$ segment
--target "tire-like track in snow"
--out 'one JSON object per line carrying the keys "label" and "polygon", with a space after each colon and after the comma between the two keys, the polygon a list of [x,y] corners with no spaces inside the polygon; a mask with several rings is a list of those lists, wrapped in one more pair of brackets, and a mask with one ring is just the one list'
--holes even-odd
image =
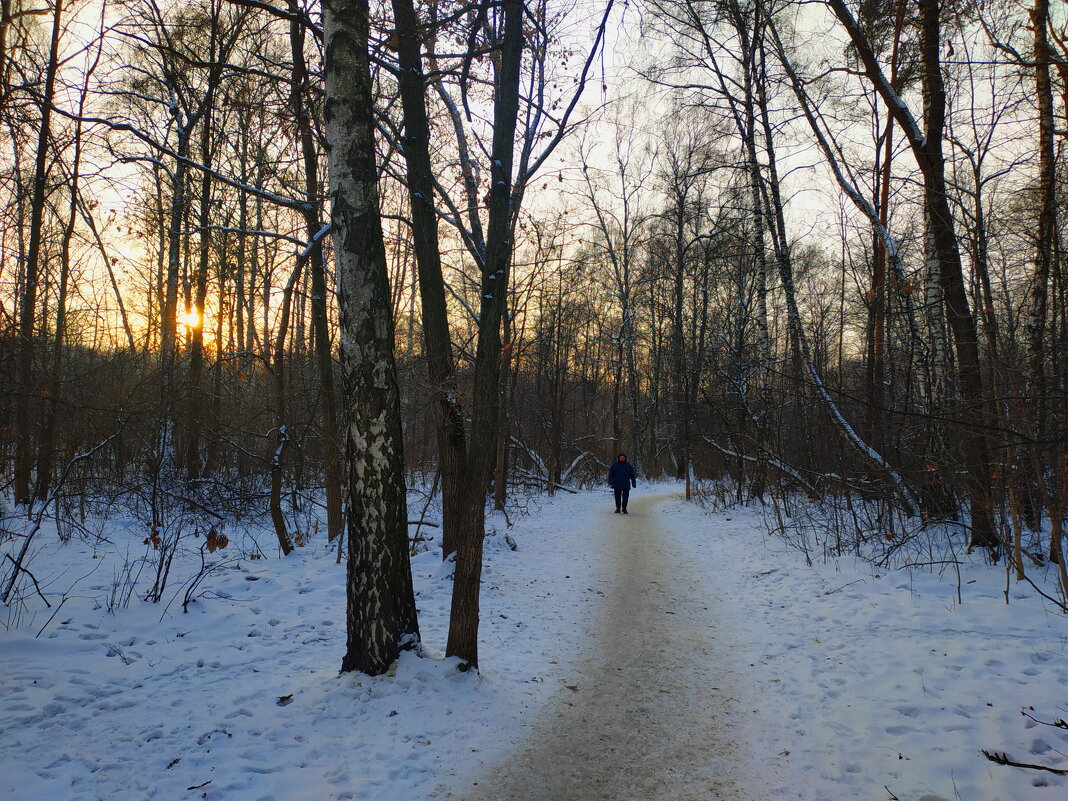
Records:
{"label": "tire-like track in snow", "polygon": [[735,729],[741,714],[735,694],[729,632],[720,621],[707,584],[711,577],[699,575],[687,553],[673,542],[670,530],[658,524],[655,507],[669,496],[633,497],[628,517],[605,511],[603,557],[610,562],[611,579],[595,634],[575,669],[576,680],[508,760],[485,776],[464,801],[747,801],[734,783]]}

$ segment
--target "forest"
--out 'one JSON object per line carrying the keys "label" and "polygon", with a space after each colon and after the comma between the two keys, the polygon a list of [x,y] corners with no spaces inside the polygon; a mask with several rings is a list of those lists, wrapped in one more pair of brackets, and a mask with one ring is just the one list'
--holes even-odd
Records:
{"label": "forest", "polygon": [[35,596],[34,538],[92,536],[94,522],[114,516],[138,521],[160,601],[174,554],[192,546],[214,553],[240,521],[258,521],[273,535],[264,555],[282,557],[315,537],[333,542],[348,565],[348,646],[342,668],[380,674],[419,637],[409,558],[432,528],[456,565],[447,653],[478,666],[479,590],[487,512],[520,513],[528,498],[600,486],[616,454],[625,451],[643,480],[678,479],[688,499],[709,506],[764,502],[783,536],[808,549],[863,552],[887,563],[932,560],[933,540],[1002,561],[1018,582],[1046,563],[1057,566],[1047,600],[1068,611],[1064,542],[1068,497],[1068,14],[1050,0],[352,0],[3,0],[0,61],[0,295],[0,593],[8,608]]}

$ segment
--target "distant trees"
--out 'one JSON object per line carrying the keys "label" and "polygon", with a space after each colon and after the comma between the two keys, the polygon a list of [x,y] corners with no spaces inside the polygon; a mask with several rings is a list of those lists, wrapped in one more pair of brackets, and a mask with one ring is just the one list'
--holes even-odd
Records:
{"label": "distant trees", "polygon": [[[641,282],[639,269],[642,246],[651,209],[645,201],[650,180],[655,168],[655,156],[636,128],[619,123],[603,155],[595,144],[584,142],[580,154],[585,199],[592,214],[593,241],[601,262],[608,270],[606,281],[611,288],[618,314],[617,329],[612,337],[615,350],[612,404],[612,453],[607,454],[610,461],[620,449],[627,448],[636,471],[642,472],[644,468],[646,421],[641,402],[641,379],[637,355],[639,346],[636,309]],[[629,402],[629,417],[624,416],[620,405]],[[608,166],[598,167],[593,161],[600,156]],[[624,419],[629,419],[629,425],[624,429]]]}
{"label": "distant trees", "polygon": [[[688,296],[679,312],[682,260],[667,283],[676,302],[658,306],[658,283],[633,309],[642,379],[638,399],[651,434],[639,457],[651,472],[668,469],[658,443],[663,385],[672,397],[689,371],[661,367],[697,355],[710,371],[697,371],[694,431],[680,440],[703,452],[696,463],[715,474],[726,468],[754,494],[821,493],[820,486],[879,499],[883,524],[896,529],[895,514],[918,511],[924,519],[955,518],[963,499],[970,544],[997,552],[1010,541],[1008,517],[1016,516],[1038,530],[1036,510],[1045,506],[1054,532],[1062,531],[1056,500],[1039,486],[1050,479],[1061,486],[1059,455],[1033,460],[1039,439],[1059,452],[1064,438],[1036,422],[1064,398],[1064,383],[1045,384],[1064,344],[1044,328],[1058,315],[1049,305],[1060,269],[1061,235],[1037,217],[1063,214],[1064,163],[1048,146],[1063,95],[1052,88],[1057,26],[1033,21],[1046,18],[1045,6],[984,8],[981,15],[941,3],[829,3],[830,37],[810,42],[793,32],[798,19],[810,31],[820,11],[791,2],[679,2],[659,2],[653,24],[673,39],[673,59],[650,58],[648,76],[685,100],[676,127],[721,131],[719,163],[706,173],[693,169],[706,185],[695,213],[716,236],[703,297]],[[638,272],[653,271],[684,243],[678,229],[648,222],[641,226]],[[798,175],[818,175],[824,192],[843,195],[837,246],[814,213],[823,202]],[[708,308],[711,337],[679,349],[678,321]],[[1036,200],[1027,238],[1001,226],[1029,204],[992,201],[1017,190]],[[589,196],[587,215],[599,220],[605,208],[622,208],[627,194],[601,190]],[[679,203],[656,187],[650,220],[675,219]],[[1027,151],[1027,103],[1018,69],[1032,73],[1033,147]],[[824,445],[840,438],[854,447],[839,453]],[[1049,545],[1055,559],[1063,535],[1051,532]],[[829,424],[839,432],[833,437],[812,436]],[[730,286],[735,300],[717,317]],[[628,250],[614,245],[616,260]]]}

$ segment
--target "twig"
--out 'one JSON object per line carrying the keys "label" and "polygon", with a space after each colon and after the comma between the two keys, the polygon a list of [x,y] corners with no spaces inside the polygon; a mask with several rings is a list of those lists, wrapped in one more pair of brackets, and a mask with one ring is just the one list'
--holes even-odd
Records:
{"label": "twig", "polygon": [[[416,522],[416,530],[414,536],[417,540],[421,538],[421,529],[424,524],[426,513],[438,490],[441,474],[440,468],[435,471],[434,478],[430,491],[426,498],[423,508],[420,514],[419,521]],[[339,543],[338,558],[338,562],[340,562],[341,556],[340,544]]]}
{"label": "twig", "polygon": [[1023,580],[1030,584],[1035,591],[1044,598],[1054,604],[1063,612],[1068,614],[1068,604],[1045,592],[1028,576],[1024,574]]}
{"label": "twig", "polygon": [[56,616],[63,607],[68,597],[64,596],[61,601],[52,614],[34,637],[38,639],[43,632]]}
{"label": "twig", "polygon": [[1057,775],[1068,775],[1068,770],[1049,767],[1044,765],[1018,762],[1009,759],[1007,753],[989,752],[981,749],[981,753],[989,760],[997,764],[1016,767],[1048,771]]}
{"label": "twig", "polygon": [[9,553],[4,555],[11,561],[15,568],[15,576],[20,571],[29,576],[42,600],[49,609],[51,605],[47,600],[42,591],[34,575],[18,561],[16,561]]}
{"label": "twig", "polygon": [[1021,710],[1021,714],[1040,724],[1057,728],[1068,729],[1068,722],[1063,719],[1058,719],[1052,722],[1043,721],[1029,714],[1027,711]]}
{"label": "twig", "polygon": [[853,584],[864,581],[864,579],[862,578],[850,582],[839,587],[823,592],[822,595],[825,596],[835,593]]}
{"label": "twig", "polygon": [[[49,495],[40,505],[40,511],[36,514],[33,528],[26,536],[17,559],[7,556],[15,563],[15,567],[0,599],[3,603],[7,604],[20,571],[25,572],[33,578],[32,574],[23,567],[31,542],[36,534],[40,531],[45,513],[49,506],[55,498],[60,488],[65,484],[67,476],[76,464],[88,459],[118,436],[125,427],[127,421],[123,421],[118,431],[113,433],[105,439],[89,449],[74,456],[65,466]],[[38,586],[38,593],[44,598]]]}

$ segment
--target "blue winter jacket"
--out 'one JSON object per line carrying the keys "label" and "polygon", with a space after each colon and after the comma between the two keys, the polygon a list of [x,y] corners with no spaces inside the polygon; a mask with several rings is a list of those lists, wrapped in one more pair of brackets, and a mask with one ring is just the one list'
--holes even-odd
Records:
{"label": "blue winter jacket", "polygon": [[[619,489],[627,488],[629,482],[631,486],[636,487],[636,474],[631,464],[626,461],[619,461],[617,456],[617,459],[608,470],[608,482],[611,487]],[[625,457],[625,453],[620,455]]]}

